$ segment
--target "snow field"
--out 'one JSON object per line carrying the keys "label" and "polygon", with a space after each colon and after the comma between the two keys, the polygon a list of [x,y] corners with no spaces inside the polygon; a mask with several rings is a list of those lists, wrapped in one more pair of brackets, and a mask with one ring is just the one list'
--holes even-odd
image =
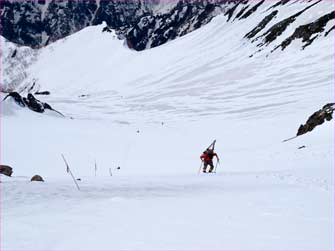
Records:
{"label": "snow field", "polygon": [[[241,37],[248,32],[262,19],[256,15],[250,19],[226,24],[226,17],[219,16],[206,26],[188,35],[159,47],[141,52],[130,51],[112,34],[100,32],[103,26],[90,27],[39,51],[35,63],[27,69],[29,76],[25,85],[35,78],[43,90],[51,91],[51,96],[39,98],[68,116],[64,120],[53,113],[39,114],[17,107],[10,101],[2,103],[1,134],[1,162],[14,167],[14,176],[10,178],[1,176],[1,250],[8,250],[218,250],[331,250],[334,246],[334,121],[326,122],[311,133],[282,144],[284,139],[294,136],[299,125],[325,104],[334,100],[334,65],[333,36],[321,37],[304,50],[300,50],[301,41],[296,41],[284,51],[279,50],[269,54],[275,45],[268,46],[260,53],[254,54],[258,48]],[[221,160],[215,175],[198,174],[201,153],[214,139],[218,140],[216,150]],[[65,170],[62,153],[66,158],[74,175],[81,179],[79,192]],[[298,3],[283,7],[277,18],[284,18],[296,8],[303,8]],[[303,24],[319,14],[307,11],[294,25]],[[34,174],[40,174],[47,181],[43,183],[28,182]],[[317,10],[326,11],[334,4],[324,0]],[[98,168],[96,178],[93,173],[95,160]],[[267,4],[259,11],[266,15]]]}

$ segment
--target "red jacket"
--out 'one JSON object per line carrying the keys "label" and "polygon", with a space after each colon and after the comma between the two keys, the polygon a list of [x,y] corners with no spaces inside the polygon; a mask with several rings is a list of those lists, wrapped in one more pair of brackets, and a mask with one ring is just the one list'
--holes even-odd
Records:
{"label": "red jacket", "polygon": [[213,161],[212,160],[215,155],[217,159],[219,159],[216,153],[209,154],[207,153],[203,153],[200,157],[200,159],[204,161],[205,162]]}

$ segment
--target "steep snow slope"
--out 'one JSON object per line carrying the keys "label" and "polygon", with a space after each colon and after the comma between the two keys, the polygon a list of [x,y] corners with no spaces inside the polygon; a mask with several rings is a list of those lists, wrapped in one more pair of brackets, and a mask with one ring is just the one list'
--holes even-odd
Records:
{"label": "steep snow slope", "polygon": [[[261,17],[241,21],[237,24],[226,23],[227,17],[219,16],[208,25],[195,32],[160,47],[140,52],[128,50],[112,33],[101,33],[103,26],[89,27],[38,52],[36,63],[27,69],[29,76],[23,86],[30,84],[35,78],[40,90],[50,90],[50,96],[40,98],[67,115],[66,120],[53,113],[39,114],[15,106],[11,100],[2,103],[1,162],[14,166],[14,178],[1,177],[1,250],[63,250],[67,249],[86,250],[158,249],[195,250],[207,249],[272,250],[284,249],[299,250],[331,250],[334,246],[334,144],[334,121],[327,122],[310,133],[285,144],[280,141],[295,134],[299,124],[304,122],[310,114],[334,99],[334,70],[333,31],[327,36],[320,36],[309,46],[301,51],[301,41],[297,40],[285,50],[269,53],[276,45],[269,45],[256,54],[258,47],[241,38],[250,31],[250,20],[256,25]],[[216,149],[221,159],[216,175],[197,174],[200,163],[199,155],[214,138],[218,139]],[[75,176],[81,178],[81,191],[77,191],[62,162],[61,153],[65,154]],[[314,11],[297,17],[296,25],[285,32],[294,32],[294,27],[313,20]],[[37,172],[47,180],[44,184],[29,183],[29,178]],[[325,2],[318,11],[327,13],[334,3]],[[97,177],[94,177],[94,160],[98,166]],[[265,12],[269,3],[262,7]],[[276,18],[287,18],[288,14]]]}
{"label": "steep snow slope", "polygon": [[[314,44],[301,51],[301,40],[296,41],[284,51],[278,49],[273,53],[269,53],[294,31],[297,26],[314,20],[313,15],[320,15],[319,12],[327,13],[331,6],[327,2],[311,12],[306,12],[278,38],[276,43],[267,47],[258,54],[256,44],[249,44],[247,40],[241,39],[261,18],[256,16],[239,23],[226,23],[226,17],[220,16],[201,30],[162,47],[138,53],[124,48],[121,41],[111,38],[116,36],[109,33],[101,33],[102,28],[90,27],[42,50],[38,62],[34,65],[27,83],[31,83],[33,78],[38,79],[37,83],[54,94],[50,98],[50,103],[59,102],[62,97],[69,97],[74,102],[71,107],[79,108],[80,114],[68,110],[69,115],[84,117],[87,113],[91,117],[105,117],[106,111],[114,113],[113,118],[118,119],[127,112],[127,120],[138,121],[138,112],[144,113],[143,119],[159,121],[163,119],[186,118],[213,113],[231,117],[249,115],[265,116],[270,107],[274,106],[270,111],[286,113],[294,107],[298,109],[315,104],[322,105],[333,97],[332,87],[333,37],[321,35]],[[278,18],[286,18],[296,11],[289,5]],[[60,103],[58,107],[66,113],[66,108]],[[91,95],[84,99],[77,98],[83,94]],[[315,88],[320,89],[321,96],[318,92],[312,92]],[[272,4],[263,5],[264,11]],[[99,102],[103,102],[103,106],[98,106]],[[333,22],[329,22],[328,27],[332,26]],[[247,57],[255,53],[253,57]]]}
{"label": "steep snow slope", "polygon": [[28,47],[19,47],[0,36],[1,44],[1,70],[2,74],[1,85],[1,91],[8,92],[20,89],[18,87],[24,82],[27,77],[27,73],[26,71],[29,66],[33,63],[37,55],[37,50],[34,50]]}

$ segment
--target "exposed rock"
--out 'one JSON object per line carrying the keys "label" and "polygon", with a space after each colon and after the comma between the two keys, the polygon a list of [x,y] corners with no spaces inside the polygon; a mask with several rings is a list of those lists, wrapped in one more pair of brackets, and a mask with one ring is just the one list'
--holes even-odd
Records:
{"label": "exposed rock", "polygon": [[[311,23],[304,25],[298,27],[291,36],[284,40],[280,45],[283,51],[293,40],[298,39],[302,39],[302,42],[304,42],[303,48],[304,48],[311,44],[317,36],[312,37],[312,35],[323,32],[325,29],[325,27],[329,21],[335,18],[335,11],[333,11],[321,17],[315,21]],[[276,50],[279,46],[275,48]]]}
{"label": "exposed rock", "polygon": [[45,109],[51,110],[63,116],[65,116],[63,114],[58,111],[54,109],[47,103],[42,102],[34,97],[31,93],[28,93],[27,98],[26,97],[22,97],[19,93],[15,92],[11,92],[2,100],[5,100],[9,97],[13,98],[16,104],[17,104],[22,107],[27,107],[33,111],[40,113],[42,113],[46,110]]}
{"label": "exposed rock", "polygon": [[17,49],[15,49],[12,54],[11,57],[12,58],[14,58],[15,57],[17,53]]}
{"label": "exposed rock", "polygon": [[108,24],[108,28],[115,29],[120,38],[127,38],[128,45],[136,50],[141,50],[154,47],[192,31],[209,22],[212,17],[220,13],[216,9],[238,2],[238,0],[222,0],[214,1],[210,0],[194,1],[179,0],[174,3],[170,9],[165,8],[163,13],[156,11],[156,6],[165,4],[158,1],[152,1],[132,0],[128,1],[112,0],[101,0],[97,1],[85,0],[78,1],[66,0],[32,1],[19,1],[1,0],[0,11],[1,15],[0,28],[4,37],[11,41],[21,45],[27,45],[33,48],[39,48],[72,34],[88,26],[100,24],[104,21]]}
{"label": "exposed rock", "polygon": [[328,30],[325,34],[325,37],[328,36],[329,33],[333,30],[334,30],[335,26],[334,26]]}
{"label": "exposed rock", "polygon": [[37,95],[50,95],[50,92],[48,91],[38,91],[33,94]]}
{"label": "exposed rock", "polygon": [[249,8],[249,5],[248,5],[244,7],[237,13],[237,16],[236,14],[235,19],[237,19],[241,17],[245,11],[245,10]]}
{"label": "exposed rock", "polygon": [[263,19],[255,28],[245,35],[245,38],[251,39],[252,38],[263,29],[264,29],[267,24],[277,15],[278,11],[276,10],[274,11]]}
{"label": "exposed rock", "polygon": [[28,93],[27,98],[23,98],[24,101],[28,108],[36,112],[43,113],[45,109],[44,104],[33,96],[31,93]]}
{"label": "exposed rock", "polygon": [[[131,48],[138,51],[155,47],[194,31],[211,21],[213,17],[222,13],[228,17],[228,21],[232,20],[245,19],[257,12],[264,17],[262,21],[248,33],[244,36],[253,42],[261,38],[262,40],[257,46],[262,47],[275,41],[302,13],[316,5],[322,1],[313,1],[306,7],[305,3],[311,1],[302,1],[301,5],[304,9],[289,17],[273,24],[265,33],[254,39],[277,15],[280,6],[290,3],[300,5],[300,1],[279,0],[266,10],[261,8],[266,0],[256,2],[245,0],[177,0],[171,4],[169,8],[159,8],[165,4],[158,0],[130,0],[125,2],[120,0],[101,0],[97,1],[85,0],[78,1],[66,0],[30,0],[24,1],[2,0],[0,7],[0,26],[1,34],[10,41],[20,45],[26,45],[36,49],[72,34],[88,26],[100,24],[105,21],[107,25],[104,31],[115,30],[118,38],[126,40],[126,44]],[[20,48],[16,51],[11,49],[10,54],[4,56],[6,60],[12,62],[5,71],[5,76],[13,76],[9,79],[4,78],[6,92],[17,90],[12,86],[17,86],[27,77],[25,72],[13,75],[8,73],[13,72],[13,67],[25,69],[28,63],[35,60],[36,51],[29,51],[30,48]],[[302,38],[309,44],[315,39],[316,29],[314,33],[307,30],[322,26],[322,19],[301,28],[297,28],[295,33],[282,44],[283,50],[293,39]],[[324,34],[327,36],[333,27]],[[23,56],[28,53],[32,55],[28,57]],[[26,62],[22,58],[28,58]]]}
{"label": "exposed rock", "polygon": [[0,173],[5,175],[7,176],[11,176],[13,172],[13,171],[12,167],[5,165],[0,165]]}
{"label": "exposed rock", "polygon": [[[236,1],[236,3],[232,6],[234,7],[230,8],[228,7],[224,15],[228,15],[227,23],[231,19],[235,11],[239,5],[244,5],[248,3],[248,0],[238,0],[240,1]],[[236,15],[240,16],[240,15],[244,13],[242,12],[241,14],[239,13]],[[233,3],[234,3],[234,1],[230,1]],[[235,16],[235,18],[234,21],[236,18]]]}
{"label": "exposed rock", "polygon": [[65,0],[35,1],[20,1],[2,0],[0,6],[1,20],[0,24],[3,36],[11,41],[21,45],[28,45],[33,48],[39,48],[43,46],[72,34],[90,25],[94,25],[102,23],[102,21],[106,21],[109,26],[115,29],[122,29],[127,28],[136,22],[137,18],[145,13],[148,14],[148,6],[144,4],[139,0],[134,0],[125,2],[117,0],[102,0],[98,1],[84,0],[79,1]]}
{"label": "exposed rock", "polygon": [[[296,20],[296,18],[309,9],[320,2],[322,1],[320,0],[316,2],[307,7],[293,15],[287,18],[272,26],[262,37],[264,36],[264,42],[258,45],[258,46],[262,46],[266,44],[268,44],[272,42],[286,30],[288,26]],[[257,40],[259,38],[258,36]]]}
{"label": "exposed rock", "polygon": [[276,7],[280,5],[284,5],[290,1],[291,0],[280,0],[280,1],[270,7],[268,10]]}
{"label": "exposed rock", "polygon": [[230,22],[230,20],[234,13],[237,7],[238,7],[240,3],[235,4],[232,8],[228,9],[228,11],[224,14],[227,15],[228,15],[227,23],[229,20]]}
{"label": "exposed rock", "polygon": [[176,38],[176,37],[180,37],[210,22],[213,17],[216,16],[220,9],[220,3],[212,4],[205,1],[188,2],[180,1],[169,13],[153,16],[155,15],[148,15],[141,17],[135,26],[127,32],[126,36],[127,44],[129,47],[139,51],[140,50],[156,47]]}
{"label": "exposed rock", "polygon": [[333,112],[335,108],[335,103],[328,103],[321,109],[310,116],[304,125],[300,125],[300,126],[296,135],[297,136],[299,136],[313,130],[316,126],[323,124],[325,120],[330,121],[332,118]]}
{"label": "exposed rock", "polygon": [[31,179],[31,181],[35,181],[44,182],[43,178],[39,175],[34,175]]}
{"label": "exposed rock", "polygon": [[7,99],[9,97],[13,98],[14,102],[21,107],[25,107],[26,105],[23,99],[19,93],[15,92],[10,92],[3,100],[3,101]]}
{"label": "exposed rock", "polygon": [[240,16],[240,19],[244,19],[248,17],[257,10],[259,6],[263,4],[265,0],[263,0],[259,2],[245,13],[241,18]]}
{"label": "exposed rock", "polygon": [[103,28],[102,31],[102,32],[106,32],[110,33],[113,31],[107,26]]}

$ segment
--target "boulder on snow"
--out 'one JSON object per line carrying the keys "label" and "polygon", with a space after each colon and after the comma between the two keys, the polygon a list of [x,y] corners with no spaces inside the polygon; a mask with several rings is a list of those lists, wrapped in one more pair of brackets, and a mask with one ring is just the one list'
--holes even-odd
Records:
{"label": "boulder on snow", "polygon": [[36,112],[43,113],[45,109],[45,108],[42,102],[37,99],[30,93],[28,93],[27,98],[24,98],[24,100],[29,109],[30,109]]}
{"label": "boulder on snow", "polygon": [[43,178],[39,175],[34,175],[31,179],[31,181],[37,181],[44,182]]}
{"label": "boulder on snow", "polygon": [[11,176],[13,172],[12,167],[5,165],[0,165],[0,173],[5,175],[7,176]]}
{"label": "boulder on snow", "polygon": [[[11,92],[2,100],[6,100],[9,97],[13,98],[16,104],[17,104],[22,107],[27,107],[33,111],[40,113],[43,113],[46,109],[51,110],[59,114],[64,117],[65,117],[62,113],[54,109],[47,103],[42,102],[34,97],[31,93],[28,93],[27,97],[22,97],[19,93],[15,92]],[[41,92],[38,94],[48,95],[47,93],[51,94],[47,91],[45,92]]]}
{"label": "boulder on snow", "polygon": [[39,91],[35,92],[35,95],[50,95],[50,92],[48,91]]}
{"label": "boulder on snow", "polygon": [[107,32],[111,33],[112,32],[111,28],[110,28],[107,26],[105,26],[102,30],[102,32]]}
{"label": "boulder on snow", "polygon": [[13,98],[14,102],[21,107],[25,107],[26,105],[23,98],[21,96],[18,92],[10,92],[3,100],[3,101],[7,99],[9,97]]}
{"label": "boulder on snow", "polygon": [[316,126],[323,124],[325,120],[330,121],[332,118],[333,112],[335,108],[335,103],[328,103],[321,109],[310,116],[304,125],[300,125],[300,126],[297,132],[296,136],[299,136],[313,130]]}

